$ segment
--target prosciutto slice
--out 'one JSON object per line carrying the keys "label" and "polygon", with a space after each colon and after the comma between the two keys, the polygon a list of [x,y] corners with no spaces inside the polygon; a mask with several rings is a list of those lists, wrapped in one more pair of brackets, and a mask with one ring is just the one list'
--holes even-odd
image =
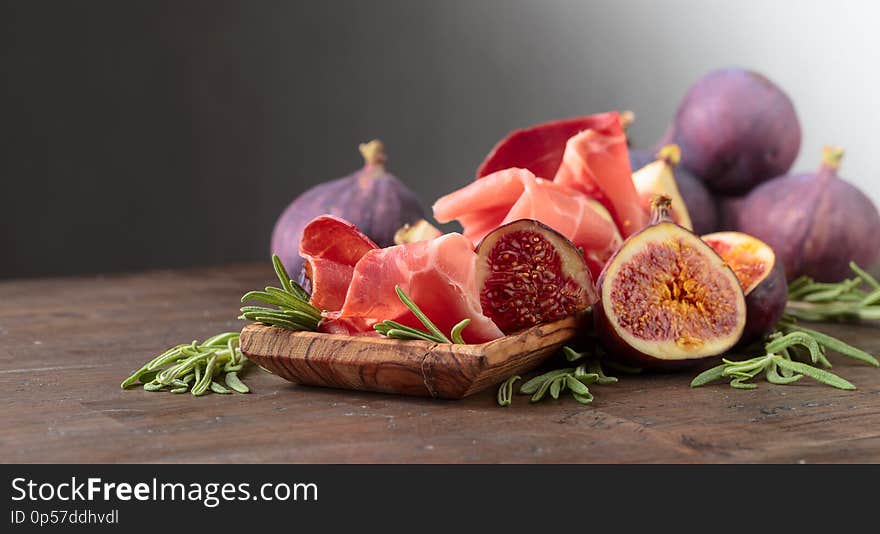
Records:
{"label": "prosciutto slice", "polygon": [[619,121],[616,117],[599,127],[582,131],[567,140],[562,161],[553,178],[554,182],[579,191],[602,202],[612,215],[623,237],[627,237],[639,230],[647,223],[648,216],[633,183],[625,135]]}
{"label": "prosciutto slice", "polygon": [[566,143],[571,137],[582,131],[589,129],[604,129],[610,123],[619,121],[618,114],[613,112],[546,122],[523,129],[515,130],[495,145],[478,168],[477,179],[508,168],[526,168],[539,177],[549,179],[554,176],[562,161]]}
{"label": "prosciutto slice", "polygon": [[463,332],[463,339],[469,343],[481,343],[500,337],[504,334],[481,310],[475,274],[477,256],[471,240],[457,233],[450,233],[434,239],[368,251],[357,263],[343,305],[338,312],[326,314],[321,326],[322,331],[352,333],[372,331],[372,326],[383,320],[393,320],[412,327],[423,329],[423,325],[399,299],[394,288],[398,285],[447,336],[454,325],[468,317],[472,321]]}
{"label": "prosciutto slice", "polygon": [[305,226],[300,243],[300,254],[306,261],[305,266],[306,276],[310,279],[312,292],[309,303],[321,310],[337,310],[341,308],[353,277],[355,265],[368,251],[379,248],[376,244],[349,222],[331,215],[323,215],[314,219]]}
{"label": "prosciutto slice", "polygon": [[478,180],[437,200],[433,207],[434,215],[439,222],[457,220],[462,224],[464,235],[476,245],[491,231],[501,225],[523,218],[535,219],[554,229],[582,248],[593,278],[597,278],[604,264],[622,243],[622,239],[608,211],[598,202],[579,192],[556,183],[536,177],[528,169],[507,169]]}

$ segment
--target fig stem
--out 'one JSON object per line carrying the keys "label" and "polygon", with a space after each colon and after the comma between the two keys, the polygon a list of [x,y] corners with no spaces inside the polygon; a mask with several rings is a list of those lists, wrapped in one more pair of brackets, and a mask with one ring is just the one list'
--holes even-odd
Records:
{"label": "fig stem", "polygon": [[845,151],[842,147],[834,146],[824,146],[822,150],[822,165],[835,171],[839,170]]}
{"label": "fig stem", "polygon": [[636,117],[634,112],[630,110],[624,110],[619,112],[619,121],[623,129],[626,130],[631,127],[634,122]]}
{"label": "fig stem", "polygon": [[652,218],[650,224],[654,225],[660,222],[672,222],[671,213],[671,207],[672,201],[670,197],[666,195],[657,195],[652,200],[651,206],[652,208]]}
{"label": "fig stem", "polygon": [[384,144],[379,139],[374,139],[366,143],[359,144],[359,150],[365,162],[365,166],[384,166],[387,160]]}
{"label": "fig stem", "polygon": [[679,146],[675,144],[669,144],[660,148],[656,155],[657,160],[663,161],[672,168],[679,164],[681,157],[681,152]]}

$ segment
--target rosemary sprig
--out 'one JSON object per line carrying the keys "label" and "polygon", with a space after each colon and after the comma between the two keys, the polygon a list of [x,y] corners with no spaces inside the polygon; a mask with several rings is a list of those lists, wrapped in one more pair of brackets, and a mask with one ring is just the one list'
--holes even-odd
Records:
{"label": "rosemary sprig", "polygon": [[[739,389],[755,389],[757,385],[749,381],[763,373],[766,380],[771,383],[780,385],[791,384],[806,376],[830,386],[846,390],[855,390],[855,386],[846,380],[817,366],[830,368],[831,364],[824,355],[827,349],[877,367],[880,363],[875,357],[832,336],[810,329],[802,327],[788,320],[783,320],[764,345],[765,355],[742,361],[723,359],[723,363],[707,370],[695,377],[691,383],[691,387],[698,387],[723,378],[730,378],[730,386]],[[809,356],[810,363],[798,362],[794,357],[802,353]]]}
{"label": "rosemary sprig", "polygon": [[465,344],[462,334],[463,329],[470,324],[471,319],[467,318],[454,325],[448,337],[438,328],[416,304],[399,286],[395,285],[395,291],[398,297],[425,327],[425,331],[410,327],[391,320],[386,320],[374,325],[374,329],[382,335],[390,338],[406,340],[421,340],[439,343],[446,343]]}
{"label": "rosemary sprig", "polygon": [[786,308],[786,314],[795,318],[811,321],[828,321],[854,319],[859,320],[880,320],[880,283],[873,277],[854,262],[850,262],[850,267],[856,277],[836,283],[819,283],[806,276],[798,278],[789,285],[789,298]]}
{"label": "rosemary sprig", "polygon": [[[181,344],[171,348],[154,358],[123,381],[121,386],[124,390],[139,383],[147,391],[160,391],[167,390],[173,393],[184,393],[188,391],[197,396],[203,395],[209,390],[219,394],[228,394],[234,391],[241,393],[249,393],[250,389],[241,381],[238,375],[248,361],[239,348],[239,332],[229,332],[214,336],[201,343],[194,341],[189,344]],[[220,383],[220,375],[225,385]]]}
{"label": "rosemary sprig", "polygon": [[275,306],[275,308],[260,306],[242,306],[239,318],[272,326],[294,330],[301,330],[312,331],[316,330],[321,319],[320,311],[309,303],[309,294],[300,286],[292,280],[277,255],[273,255],[272,260],[274,269],[282,287],[278,288],[269,286],[262,291],[251,291],[242,296],[241,303],[254,300]]}
{"label": "rosemary sprig", "polygon": [[[604,373],[600,360],[593,351],[578,352],[567,345],[560,350],[568,362],[583,361],[576,367],[570,367],[553,370],[537,376],[523,383],[519,389],[519,394],[531,395],[531,402],[538,402],[546,398],[547,394],[554,399],[558,399],[562,393],[568,390],[576,401],[582,404],[589,404],[595,399],[587,386],[591,384],[602,385],[616,383],[618,379]],[[521,377],[513,376],[500,385],[497,395],[497,401],[500,407],[508,406],[512,403],[513,383]]]}

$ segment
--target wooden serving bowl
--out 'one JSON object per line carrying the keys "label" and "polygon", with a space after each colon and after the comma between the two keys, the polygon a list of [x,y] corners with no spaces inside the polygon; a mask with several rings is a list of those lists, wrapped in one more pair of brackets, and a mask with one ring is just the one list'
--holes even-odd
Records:
{"label": "wooden serving bowl", "polygon": [[559,321],[535,326],[522,332],[485,343],[472,345],[440,344],[417,340],[409,341],[384,338],[294,331],[256,324],[245,326],[240,335],[241,350],[253,362],[270,372],[293,382],[308,385],[454,399],[462,398],[492,386],[514,375],[530,371],[577,335],[582,317],[570,317]]}

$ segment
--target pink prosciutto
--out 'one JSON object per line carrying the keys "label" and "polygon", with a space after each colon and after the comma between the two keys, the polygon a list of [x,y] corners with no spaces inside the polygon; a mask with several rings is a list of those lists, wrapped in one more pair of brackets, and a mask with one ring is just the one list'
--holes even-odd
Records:
{"label": "pink prosciutto", "polygon": [[454,325],[463,319],[470,318],[471,322],[463,332],[463,339],[469,343],[481,343],[501,337],[503,333],[481,310],[476,282],[476,264],[477,256],[469,239],[457,233],[450,233],[434,239],[368,251],[357,263],[343,305],[338,312],[326,314],[320,328],[324,332],[347,333],[370,332],[375,324],[383,320],[390,320],[421,329],[425,328],[396,295],[394,287],[398,285],[447,336]]}
{"label": "pink prosciutto", "polygon": [[627,237],[639,230],[647,223],[648,214],[642,203],[633,183],[625,135],[619,121],[616,117],[599,128],[585,130],[568,139],[562,161],[553,178],[554,182],[579,191],[602,202],[612,215],[623,237]]}
{"label": "pink prosciutto", "polygon": [[358,261],[369,251],[378,248],[374,242],[349,222],[331,215],[322,215],[309,222],[304,228],[299,249],[300,254],[305,260],[305,272],[311,283],[312,293],[309,303],[321,310],[337,310],[342,307]]}
{"label": "pink prosciutto", "polygon": [[527,169],[507,169],[478,180],[437,200],[433,207],[435,219],[443,223],[457,219],[462,225],[464,234],[475,246],[490,232],[499,226],[520,219],[535,219],[552,228],[582,248],[592,275],[595,281],[606,262],[622,243],[622,238],[607,210],[598,202],[579,192],[554,182],[538,178]]}
{"label": "pink prosciutto", "polygon": [[598,114],[544,123],[512,132],[495,146],[478,168],[477,178],[481,178],[509,168],[525,168],[539,178],[549,179],[581,192],[601,202],[612,215],[622,235],[627,237],[647,224],[648,216],[633,186],[624,130],[618,112],[607,112]]}
{"label": "pink prosciutto", "polygon": [[477,170],[477,179],[508,168],[526,168],[537,176],[549,179],[554,176],[562,161],[566,143],[571,137],[587,129],[605,129],[610,122],[620,122],[617,112],[599,114],[547,122],[514,131],[497,143],[486,157]]}

